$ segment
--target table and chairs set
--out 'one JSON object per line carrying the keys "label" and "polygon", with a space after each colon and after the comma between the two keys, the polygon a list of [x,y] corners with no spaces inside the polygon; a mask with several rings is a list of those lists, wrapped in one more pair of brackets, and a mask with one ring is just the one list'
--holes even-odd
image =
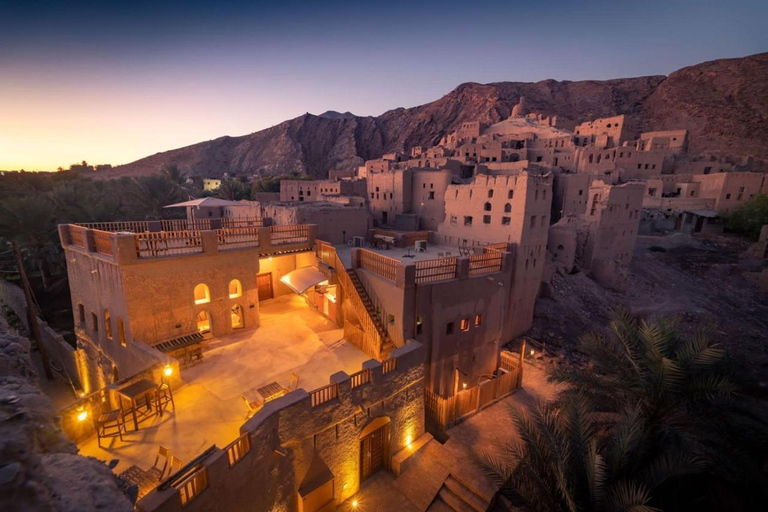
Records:
{"label": "table and chairs set", "polygon": [[299,380],[299,376],[292,372],[290,383],[287,387],[283,386],[277,382],[273,382],[269,383],[264,386],[257,388],[258,397],[252,400],[248,399],[245,395],[241,395],[241,398],[245,404],[247,409],[245,419],[248,419],[261,409],[265,403],[266,403],[298,389]]}

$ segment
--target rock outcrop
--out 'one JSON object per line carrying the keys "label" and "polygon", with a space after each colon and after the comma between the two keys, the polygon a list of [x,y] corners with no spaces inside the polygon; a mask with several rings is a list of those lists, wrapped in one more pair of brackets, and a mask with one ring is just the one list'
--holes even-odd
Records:
{"label": "rock outcrop", "polygon": [[314,177],[326,177],[329,169],[351,169],[387,152],[407,150],[416,145],[431,146],[463,122],[477,120],[491,124],[507,118],[523,96],[526,110],[556,117],[563,122],[580,122],[596,118],[624,114],[642,131],[684,128],[690,130],[690,148],[692,153],[708,151],[768,159],[768,52],[743,58],[716,60],[681,69],[668,76],[654,76],[601,81],[564,81],[546,80],[535,83],[504,82],[489,84],[465,83],[438,100],[418,107],[393,109],[377,117],[361,117],[329,111],[319,116],[307,114],[253,134],[239,137],[225,137],[153,155],[99,174],[99,178],[154,174],[166,163],[176,163],[184,172],[211,177],[255,173],[277,175],[296,171]]}
{"label": "rock outcrop", "polygon": [[56,413],[50,400],[40,391],[30,357],[30,343],[28,339],[8,333],[0,324],[0,510],[18,512],[51,512],[132,511],[133,507],[118,485],[112,472],[102,461],[77,455],[76,446],[62,435],[56,421]]}

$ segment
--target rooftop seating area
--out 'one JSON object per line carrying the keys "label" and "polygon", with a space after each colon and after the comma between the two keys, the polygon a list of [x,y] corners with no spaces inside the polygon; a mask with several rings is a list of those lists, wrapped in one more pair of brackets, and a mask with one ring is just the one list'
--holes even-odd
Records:
{"label": "rooftop seating area", "polygon": [[116,458],[120,461],[114,471],[120,473],[134,466],[146,471],[151,467],[161,445],[181,461],[190,461],[213,443],[222,448],[238,437],[240,426],[264,403],[298,387],[309,391],[329,385],[329,376],[341,370],[351,374],[360,371],[362,362],[370,358],[342,338],[342,330],[306,304],[299,295],[285,295],[261,305],[261,324],[258,329],[230,335],[210,341],[202,363],[181,370],[181,377],[185,384],[172,390],[173,405],[164,406],[164,412],[139,419],[139,430],[134,429],[132,415],[126,415],[120,436],[98,439],[94,436],[78,444],[82,454],[108,461]]}

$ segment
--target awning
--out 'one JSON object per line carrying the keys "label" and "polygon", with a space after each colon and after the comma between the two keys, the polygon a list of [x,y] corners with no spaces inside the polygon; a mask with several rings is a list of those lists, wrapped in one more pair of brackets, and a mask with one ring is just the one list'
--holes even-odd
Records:
{"label": "awning", "polygon": [[305,267],[290,272],[284,275],[280,280],[295,292],[301,294],[318,283],[328,280],[327,276],[314,267]]}
{"label": "awning", "polygon": [[686,213],[690,213],[697,216],[708,218],[714,218],[718,216],[717,212],[710,210],[686,210]]}
{"label": "awning", "polygon": [[212,197],[205,197],[165,206],[163,208],[192,207],[213,207],[236,206],[246,206],[242,202],[226,200]]}

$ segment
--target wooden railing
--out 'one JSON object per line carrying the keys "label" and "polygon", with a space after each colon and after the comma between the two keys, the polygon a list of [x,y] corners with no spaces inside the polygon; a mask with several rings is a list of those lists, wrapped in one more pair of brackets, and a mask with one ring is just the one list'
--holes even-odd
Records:
{"label": "wooden railing", "polygon": [[397,366],[397,360],[396,358],[393,358],[383,361],[382,366],[382,373],[385,375],[391,372],[396,370]]}
{"label": "wooden railing", "polygon": [[221,217],[221,227],[227,229],[237,228],[252,227],[263,227],[263,219],[256,217]]}
{"label": "wooden railing", "polygon": [[282,226],[270,226],[270,237],[271,245],[275,246],[276,245],[291,244],[304,243],[309,241],[309,227],[306,225],[286,225]]}
{"label": "wooden railing", "polygon": [[113,243],[113,234],[109,232],[105,231],[97,230],[93,230],[92,233],[96,250],[98,253],[110,256],[114,256]]}
{"label": "wooden railing", "polygon": [[484,254],[476,254],[470,255],[469,276],[471,277],[500,271],[502,266],[502,252],[494,249],[484,249]]}
{"label": "wooden railing", "polygon": [[326,386],[322,387],[310,392],[311,402],[311,406],[315,407],[330,401],[334,399],[338,398],[338,384],[333,383]]}
{"label": "wooden railing", "polygon": [[190,220],[184,219],[162,219],[160,222],[162,231],[170,232],[177,231],[194,231],[211,230],[211,222],[207,219]]}
{"label": "wooden railing", "polygon": [[454,257],[444,258],[429,260],[415,261],[416,268],[415,281],[417,284],[426,283],[431,283],[449,280],[457,278],[457,258]]}
{"label": "wooden railing", "polygon": [[69,225],[69,236],[71,245],[83,248],[87,248],[86,236],[87,228],[75,225]]}
{"label": "wooden railing", "polygon": [[216,230],[218,245],[221,250],[233,249],[250,248],[259,246],[259,227],[240,227],[238,228],[228,228]]}
{"label": "wooden railing", "polygon": [[395,259],[380,255],[374,252],[363,249],[358,251],[359,259],[359,267],[365,270],[380,276],[393,282],[396,281],[397,268],[399,265],[399,261]]}
{"label": "wooden railing", "polygon": [[198,465],[189,471],[184,476],[173,485],[178,491],[182,507],[188,503],[208,487],[208,471],[206,466]]}
{"label": "wooden railing", "polygon": [[364,385],[370,383],[371,374],[369,369],[364,369],[351,375],[351,388],[356,388]]}
{"label": "wooden railing", "polygon": [[199,231],[171,231],[169,232],[156,232],[138,233],[134,235],[136,244],[137,257],[142,259],[185,254],[198,253],[202,253],[202,246],[201,235]]}
{"label": "wooden railing", "polygon": [[502,350],[500,354],[500,367],[505,370],[512,371],[517,369],[519,365],[520,355],[506,350]]}
{"label": "wooden railing", "polygon": [[382,334],[372,318],[372,312],[368,311],[341,260],[336,253],[334,266],[345,298],[350,302],[363,330],[364,338],[354,344],[370,357],[379,359],[382,347]]}
{"label": "wooden railing", "polygon": [[227,454],[230,467],[234,466],[241,459],[251,450],[250,433],[246,433],[238,439],[225,448]]}
{"label": "wooden railing", "polygon": [[505,252],[507,252],[508,246],[509,245],[505,242],[502,242],[498,243],[488,244],[482,247],[485,249],[491,249],[500,251]]}
{"label": "wooden railing", "polygon": [[136,233],[148,231],[148,221],[117,221],[115,222],[79,223],[76,225],[91,229],[110,232],[127,232]]}

